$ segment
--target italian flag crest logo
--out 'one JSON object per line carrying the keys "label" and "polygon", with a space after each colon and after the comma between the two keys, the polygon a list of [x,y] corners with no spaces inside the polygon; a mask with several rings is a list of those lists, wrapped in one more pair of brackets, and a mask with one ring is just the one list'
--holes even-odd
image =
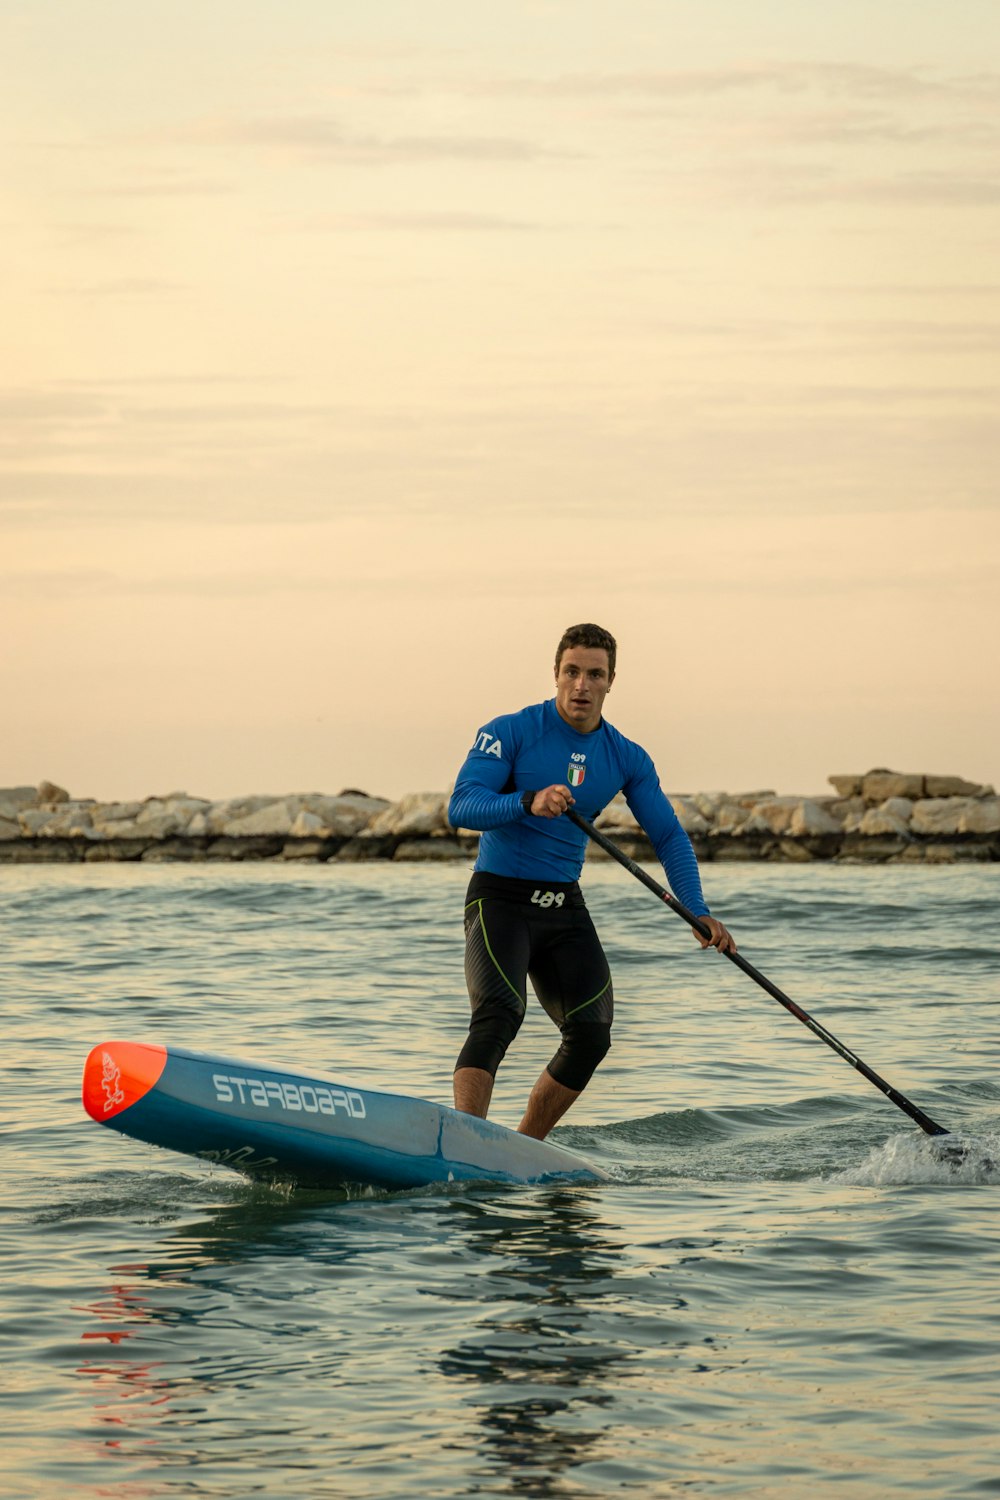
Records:
{"label": "italian flag crest logo", "polygon": [[576,762],[571,762],[568,768],[567,775],[567,782],[572,787],[578,787],[584,782],[586,765]]}

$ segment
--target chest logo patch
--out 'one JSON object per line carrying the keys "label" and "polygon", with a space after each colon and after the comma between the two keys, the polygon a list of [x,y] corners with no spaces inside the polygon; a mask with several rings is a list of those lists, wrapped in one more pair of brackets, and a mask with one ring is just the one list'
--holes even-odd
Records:
{"label": "chest logo patch", "polygon": [[567,782],[572,787],[578,787],[583,783],[586,772],[586,754],[577,752],[572,754],[567,773]]}

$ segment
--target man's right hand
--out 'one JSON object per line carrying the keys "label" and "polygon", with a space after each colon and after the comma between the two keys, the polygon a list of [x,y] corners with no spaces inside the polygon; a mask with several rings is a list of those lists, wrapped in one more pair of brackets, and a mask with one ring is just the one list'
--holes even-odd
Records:
{"label": "man's right hand", "polygon": [[532,815],[551,819],[559,817],[575,802],[568,786],[555,784],[536,792],[531,807]]}

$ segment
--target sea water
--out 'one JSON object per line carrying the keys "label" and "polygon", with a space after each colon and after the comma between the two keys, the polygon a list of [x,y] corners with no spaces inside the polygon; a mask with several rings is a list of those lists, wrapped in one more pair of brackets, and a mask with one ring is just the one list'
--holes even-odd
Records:
{"label": "sea water", "polygon": [[[2,1285],[6,1434],[0,1454],[0,1494],[11,1497],[343,1497],[842,1496],[849,1500],[1000,1495],[1000,1075],[997,1052],[1000,867],[706,866],[708,896],[751,960],[903,1093],[969,1144],[964,1161],[949,1164],[906,1116],[722,957],[700,951],[686,927],[618,866],[588,862],[583,885],[614,969],[617,1015],[612,1053],[554,1139],[602,1163],[612,1181],[573,1187],[460,1186],[398,1193],[314,1192],[264,1186],[103,1130],[83,1114],[78,1081],[89,1047],[112,1037],[161,1041],[327,1073],[339,1080],[446,1100],[467,1017],[460,942],[465,866],[110,865],[0,868],[3,1162]],[[493,1118],[515,1125],[531,1083],[557,1044],[552,1025],[533,1001],[494,1093]]]}

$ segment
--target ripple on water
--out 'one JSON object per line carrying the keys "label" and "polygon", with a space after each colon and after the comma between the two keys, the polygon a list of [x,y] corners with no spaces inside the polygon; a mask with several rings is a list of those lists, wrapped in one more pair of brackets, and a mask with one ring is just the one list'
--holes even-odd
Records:
{"label": "ripple on water", "polygon": [[[318,1193],[254,1184],[95,1128],[78,1101],[81,1063],[101,1035],[134,1035],[365,1079],[379,1086],[444,1099],[467,1016],[459,935],[465,870],[247,867],[0,870],[6,1088],[4,1134],[13,1165],[0,1226],[12,1422],[4,1457],[9,1481],[28,1497],[173,1494],[404,1497],[582,1497],[706,1494],[804,1500],[833,1487],[847,1500],[995,1494],[999,1251],[995,1223],[997,1177],[970,1154],[954,1171],[901,1113],[729,966],[706,955],[616,867],[587,870],[588,901],[613,958],[617,1011],[613,1054],[556,1138],[609,1167],[613,1181],[568,1189],[430,1188],[411,1193]],[[708,867],[709,898],[734,926],[749,957],[960,1138],[1000,1158],[1000,1090],[995,1071],[997,869],[926,871]],[[512,1123],[556,1038],[534,1002],[497,1082],[494,1116]]]}

